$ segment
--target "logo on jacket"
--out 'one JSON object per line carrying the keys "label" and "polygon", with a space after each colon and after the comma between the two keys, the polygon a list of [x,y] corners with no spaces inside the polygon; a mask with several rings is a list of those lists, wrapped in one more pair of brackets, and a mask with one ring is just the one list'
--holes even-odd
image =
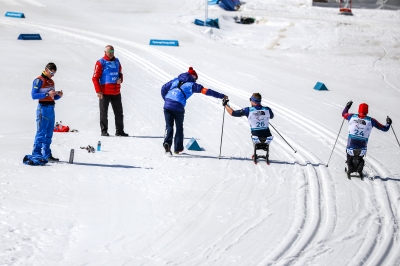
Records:
{"label": "logo on jacket", "polygon": [[361,119],[354,120],[355,122],[355,123],[359,124],[366,125],[366,122],[365,121]]}

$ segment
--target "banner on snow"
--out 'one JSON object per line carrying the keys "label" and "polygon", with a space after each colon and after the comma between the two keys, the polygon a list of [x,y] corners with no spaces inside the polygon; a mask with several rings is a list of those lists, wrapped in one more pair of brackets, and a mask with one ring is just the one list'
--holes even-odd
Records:
{"label": "banner on snow", "polygon": [[41,34],[20,34],[18,38],[18,40],[42,40],[42,39],[40,35]]}
{"label": "banner on snow", "polygon": [[[218,28],[219,30],[219,25],[218,18],[216,19],[207,19],[206,24],[206,26],[211,27]],[[197,19],[195,19],[194,24],[201,26],[204,26],[204,21]]]}
{"label": "banner on snow", "polygon": [[208,5],[217,5],[219,2],[219,0],[208,0]]}
{"label": "banner on snow", "polygon": [[5,16],[7,17],[20,18],[25,18],[24,13],[14,12],[6,12]]}
{"label": "banner on snow", "polygon": [[176,40],[159,40],[151,39],[150,41],[150,45],[165,46],[179,46],[179,42]]}
{"label": "banner on snow", "polygon": [[228,11],[236,11],[240,9],[241,4],[240,0],[220,0],[219,5],[222,8]]}

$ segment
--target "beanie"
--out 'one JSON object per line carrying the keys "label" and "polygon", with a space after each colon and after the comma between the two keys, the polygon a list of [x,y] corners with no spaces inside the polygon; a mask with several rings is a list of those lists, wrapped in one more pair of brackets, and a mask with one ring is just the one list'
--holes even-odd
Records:
{"label": "beanie", "polygon": [[359,106],[358,113],[360,114],[367,115],[368,113],[368,105],[365,103],[361,103]]}
{"label": "beanie", "polygon": [[195,70],[191,67],[189,67],[188,73],[193,76],[195,76],[196,80],[198,79],[198,76]]}

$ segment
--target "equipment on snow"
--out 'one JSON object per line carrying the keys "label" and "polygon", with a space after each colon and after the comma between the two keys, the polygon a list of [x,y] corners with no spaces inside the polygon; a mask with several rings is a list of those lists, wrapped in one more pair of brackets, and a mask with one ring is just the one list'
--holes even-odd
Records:
{"label": "equipment on snow", "polygon": [[70,130],[70,127],[68,126],[62,125],[62,121],[58,122],[60,123],[56,122],[53,132],[78,132],[78,130],[74,129]]}
{"label": "equipment on snow", "polygon": [[272,126],[272,127],[279,135],[288,145],[290,148],[291,146],[292,151],[293,150],[296,154],[297,152],[286,140],[276,129],[271,123],[268,124]]}
{"label": "equipment on snow", "polygon": [[336,144],[342,128],[343,124],[345,120],[346,119],[343,119],[340,129],[335,142],[331,153],[330,156],[326,165],[328,167],[330,160],[334,150]]}
{"label": "equipment on snow", "polygon": [[87,153],[95,153],[95,151],[94,147],[93,147],[89,145],[86,147],[80,147],[81,149],[85,149],[89,152]]}
{"label": "equipment on snow", "polygon": [[[254,153],[252,157],[253,162],[256,164],[257,164],[257,159],[259,158],[263,158],[265,159],[267,164],[269,165],[270,164],[269,159],[269,146],[272,140],[273,140],[273,136],[265,137],[251,136],[254,147]],[[257,154],[257,150],[262,150],[266,151],[266,155],[265,156]]]}
{"label": "equipment on snow", "polygon": [[221,138],[220,147],[220,151],[218,159],[220,159],[221,155],[222,143],[223,134],[224,124],[224,120],[226,108],[225,107],[226,103],[224,106],[224,99],[223,101],[224,108],[223,115],[223,120],[222,127]]}
{"label": "equipment on snow", "polygon": [[71,149],[70,153],[69,162],[71,164],[73,164],[74,156],[74,149]]}
{"label": "equipment on snow", "polygon": [[48,161],[48,160],[43,157],[39,155],[26,155],[23,159],[23,163],[27,165],[36,166],[42,166],[49,162]]}
{"label": "equipment on snow", "polygon": [[396,139],[399,146],[400,148],[400,143],[398,139],[396,134],[392,125],[392,121],[390,117],[389,119],[388,115],[386,120],[388,125],[389,123],[390,127],[391,127]]}
{"label": "equipment on snow", "polygon": [[97,147],[97,151],[101,151],[101,141],[98,141]]}
{"label": "equipment on snow", "polygon": [[351,173],[355,172],[358,173],[362,181],[364,180],[364,176],[362,172],[363,171],[364,163],[365,163],[363,158],[366,153],[366,149],[365,148],[363,149],[347,149],[347,159],[346,163],[348,168],[347,169],[345,168],[347,175],[348,179],[351,180]]}

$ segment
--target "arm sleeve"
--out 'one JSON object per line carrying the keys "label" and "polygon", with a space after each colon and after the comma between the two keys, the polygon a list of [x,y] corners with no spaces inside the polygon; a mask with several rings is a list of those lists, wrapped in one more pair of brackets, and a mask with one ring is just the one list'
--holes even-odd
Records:
{"label": "arm sleeve", "polygon": [[119,78],[121,79],[121,83],[123,83],[123,78],[122,67],[120,63],[119,72]]}
{"label": "arm sleeve", "polygon": [[390,129],[390,125],[388,124],[385,125],[385,126],[378,122],[376,119],[372,118],[371,120],[372,124],[372,126],[382,131],[386,132]]}
{"label": "arm sleeve", "polygon": [[37,99],[42,99],[46,97],[46,93],[41,93],[39,92],[41,87],[43,83],[39,78],[38,78],[34,80],[31,93],[32,99],[36,100]]}
{"label": "arm sleeve", "polygon": [[173,80],[170,81],[162,86],[161,91],[161,95],[164,100],[165,100],[165,97],[170,89],[172,84]]}
{"label": "arm sleeve", "polygon": [[353,114],[352,113],[348,113],[349,109],[350,108],[346,106],[343,111],[342,113],[342,117],[347,120],[351,120],[349,119],[351,118]]}
{"label": "arm sleeve", "polygon": [[201,84],[194,83],[192,87],[192,92],[195,93],[201,93],[207,96],[212,96],[212,97],[221,99],[225,97],[225,95],[215,91],[211,89],[204,88]]}
{"label": "arm sleeve", "polygon": [[269,108],[270,115],[270,119],[273,119],[274,118],[274,114],[272,110]]}
{"label": "arm sleeve", "polygon": [[102,74],[102,67],[101,63],[97,61],[95,65],[94,73],[92,79],[92,81],[94,85],[96,93],[97,93],[101,92],[101,88],[99,80]]}
{"label": "arm sleeve", "polygon": [[240,110],[235,110],[232,112],[232,116],[237,117],[245,116],[248,117],[249,113],[249,108],[247,107],[245,108],[244,108]]}

